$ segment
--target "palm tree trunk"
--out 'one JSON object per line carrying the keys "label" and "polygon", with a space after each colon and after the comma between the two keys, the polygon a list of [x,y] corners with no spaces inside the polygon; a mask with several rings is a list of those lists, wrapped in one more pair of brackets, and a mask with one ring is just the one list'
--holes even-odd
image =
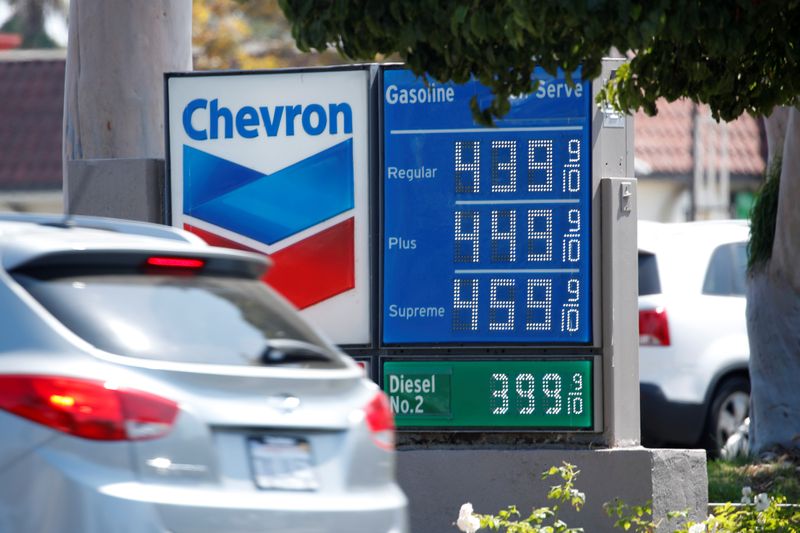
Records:
{"label": "palm tree trunk", "polygon": [[[65,90],[63,134],[63,160],[65,204],[69,213],[71,198],[80,193],[83,204],[99,207],[92,214],[103,213],[112,216],[123,216],[132,202],[143,201],[122,195],[99,194],[91,185],[71,187],[77,175],[71,177],[69,168],[78,168],[82,162],[89,164],[100,162],[112,174],[122,160],[163,160],[165,152],[164,141],[164,72],[192,70],[191,44],[192,0],[71,0]],[[157,196],[163,191],[150,191],[150,185],[141,185],[145,177],[127,176],[126,192],[135,184],[144,197]],[[73,161],[80,163],[70,166]]]}
{"label": "palm tree trunk", "polygon": [[750,348],[751,409],[750,444],[752,454],[759,454],[777,447],[800,448],[800,207],[800,111],[796,108],[779,109],[767,119],[767,127],[770,161],[782,151],[782,165],[775,233],[771,260],[749,276],[747,292],[747,320]]}

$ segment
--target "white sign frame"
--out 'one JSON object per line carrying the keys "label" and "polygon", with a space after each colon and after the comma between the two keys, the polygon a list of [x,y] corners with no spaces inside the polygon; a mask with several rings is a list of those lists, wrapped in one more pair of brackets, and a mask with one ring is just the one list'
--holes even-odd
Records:
{"label": "white sign frame", "polygon": [[[370,71],[368,65],[313,69],[284,69],[273,71],[169,73],[165,77],[166,127],[170,223],[178,227],[191,226],[268,255],[281,251],[322,231],[352,219],[354,247],[354,287],[301,309],[300,313],[338,345],[368,346],[372,344],[371,294],[372,262],[370,256],[370,149],[369,87]],[[184,169],[184,149],[188,147],[237,164],[267,176],[311,157],[348,139],[352,140],[353,207],[272,243],[268,243],[188,215],[184,211],[185,174]],[[288,108],[298,106],[318,112],[306,115],[292,114],[293,131],[289,131]],[[321,109],[338,118],[336,126],[322,127]],[[346,118],[336,112],[343,104],[349,107],[352,117],[351,129],[345,127]],[[265,122],[271,118],[277,122],[279,106],[286,111],[282,121],[269,131]],[[246,113],[237,123],[238,114],[246,106],[261,111],[255,115]],[[216,132],[210,124],[212,100],[216,111]],[[219,118],[222,107],[230,111],[231,119]],[[320,264],[320,273],[327,265]],[[193,109],[186,109],[194,101]]]}

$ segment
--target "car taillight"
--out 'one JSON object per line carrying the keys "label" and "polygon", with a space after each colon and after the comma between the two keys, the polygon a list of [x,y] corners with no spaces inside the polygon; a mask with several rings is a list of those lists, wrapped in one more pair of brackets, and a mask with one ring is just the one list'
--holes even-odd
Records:
{"label": "car taillight", "polygon": [[151,266],[169,268],[178,268],[197,269],[201,268],[205,265],[204,261],[200,259],[177,257],[149,257],[146,261],[147,266]]}
{"label": "car taillight", "polygon": [[384,393],[379,391],[369,403],[365,407],[366,421],[371,433],[372,439],[375,444],[384,449],[390,450],[394,448],[395,440],[395,427],[394,420],[388,398]]}
{"label": "car taillight", "polygon": [[178,411],[178,405],[170,400],[142,391],[117,387],[109,382],[52,376],[20,375],[2,375],[0,379],[0,409],[7,411],[56,430],[82,438],[105,441],[138,440],[152,439],[164,436],[170,431]]}
{"label": "car taillight", "polygon": [[145,273],[154,274],[182,275],[187,276],[195,275],[203,269],[206,263],[203,259],[179,257],[168,257],[155,256],[147,258],[143,267]]}
{"label": "car taillight", "polygon": [[670,346],[670,335],[666,310],[662,307],[658,307],[653,309],[639,311],[639,344],[643,346]]}

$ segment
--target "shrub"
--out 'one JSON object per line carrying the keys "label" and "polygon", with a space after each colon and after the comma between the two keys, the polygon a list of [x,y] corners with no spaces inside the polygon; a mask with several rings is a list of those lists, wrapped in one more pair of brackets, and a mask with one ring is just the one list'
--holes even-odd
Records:
{"label": "shrub", "polygon": [[[528,516],[523,517],[515,505],[493,514],[475,514],[471,503],[462,505],[456,525],[464,533],[474,533],[482,528],[509,533],[573,533],[582,532],[584,528],[569,528],[565,522],[558,517],[560,507],[567,504],[579,512],[585,501],[585,494],[576,489],[575,481],[580,472],[574,465],[563,463],[562,467],[552,467],[541,475],[542,479],[558,476],[562,482],[551,487],[547,497],[553,504],[549,507],[534,508]],[[771,498],[765,493],[760,493],[753,498],[750,487],[743,487],[741,502],[724,504],[701,522],[688,521],[684,525],[673,530],[674,533],[688,533],[791,532],[800,531],[800,507],[787,505],[784,497]],[[619,500],[603,505],[608,515],[615,519],[615,528],[638,533],[654,533],[661,522],[652,520],[652,503],[648,502],[641,506],[629,505]],[[683,511],[667,513],[668,518],[685,518],[687,513]]]}

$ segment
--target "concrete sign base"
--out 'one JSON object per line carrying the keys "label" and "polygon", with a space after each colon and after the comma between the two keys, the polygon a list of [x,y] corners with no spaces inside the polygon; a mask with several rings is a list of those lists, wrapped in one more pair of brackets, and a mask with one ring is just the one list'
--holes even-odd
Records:
{"label": "concrete sign base", "polygon": [[560,516],[570,527],[582,527],[588,532],[617,531],[603,509],[603,503],[619,498],[630,505],[642,505],[652,499],[655,521],[665,517],[668,511],[688,510],[690,519],[697,521],[706,518],[708,504],[706,458],[704,450],[668,449],[651,449],[632,447],[597,450],[560,449],[439,449],[401,450],[398,454],[398,475],[400,483],[410,501],[411,530],[415,533],[439,533],[457,530],[453,524],[463,503],[472,502],[476,513],[494,514],[510,505],[516,505],[523,517],[535,507],[550,506],[546,496],[553,481],[540,479],[540,474],[551,467],[567,462],[576,465],[580,473],[576,481],[577,489],[586,494],[586,506],[579,512],[565,508]]}
{"label": "concrete sign base", "polygon": [[129,159],[89,159],[69,161],[67,165],[68,179],[70,183],[65,195],[65,212],[70,214],[102,216],[148,222],[164,223],[164,160],[147,158],[131,158]]}

